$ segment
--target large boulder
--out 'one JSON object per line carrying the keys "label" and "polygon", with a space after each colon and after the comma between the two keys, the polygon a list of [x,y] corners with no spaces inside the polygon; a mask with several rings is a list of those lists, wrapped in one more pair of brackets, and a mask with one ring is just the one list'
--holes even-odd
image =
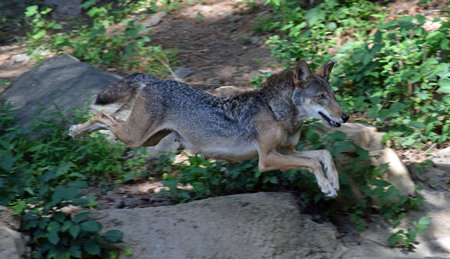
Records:
{"label": "large boulder", "polygon": [[[375,127],[359,123],[347,123],[338,128],[332,128],[325,126],[316,129],[319,134],[323,135],[338,131],[345,133],[348,139],[353,140],[354,144],[359,146],[369,151],[369,153],[372,157],[369,163],[377,167],[383,164],[388,164],[389,166],[382,178],[389,182],[398,189],[401,195],[415,195],[415,185],[407,168],[393,149],[385,146],[382,141],[382,137],[384,133],[378,132]],[[337,159],[341,159],[343,163],[347,162],[355,156],[342,156]],[[354,191],[358,192],[355,185]]]}
{"label": "large boulder", "polygon": [[54,110],[56,105],[64,111],[70,108],[75,108],[82,109],[85,105],[85,101],[93,101],[95,95],[99,93],[104,88],[120,79],[120,77],[111,73],[107,72],[83,62],[67,54],[61,56],[47,59],[39,65],[23,74],[14,80],[1,96],[2,100],[13,105],[16,110],[16,117],[20,125],[25,128],[31,125],[41,109],[44,108],[50,111]]}
{"label": "large boulder", "polygon": [[[118,209],[104,210],[96,212],[93,217],[101,222],[106,230],[117,229],[124,233],[124,241],[121,248],[132,248],[132,258],[259,258],[331,258],[338,250],[337,231],[331,223],[327,222],[319,224],[311,220],[309,216],[301,214],[296,200],[292,195],[285,193],[257,193],[253,194],[244,194],[212,198],[174,206],[127,209]],[[129,258],[122,254],[119,258]]]}

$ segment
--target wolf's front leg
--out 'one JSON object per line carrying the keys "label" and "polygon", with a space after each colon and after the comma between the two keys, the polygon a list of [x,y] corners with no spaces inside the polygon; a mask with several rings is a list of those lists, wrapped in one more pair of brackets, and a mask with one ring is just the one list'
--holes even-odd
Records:
{"label": "wolf's front leg", "polygon": [[317,183],[321,191],[328,197],[333,198],[337,196],[337,191],[334,187],[325,176],[322,170],[322,167],[317,156],[304,152],[308,155],[303,155],[305,153],[301,152],[302,156],[290,155],[283,155],[276,152],[271,152],[268,154],[262,154],[260,153],[258,166],[260,171],[263,172],[271,170],[279,170],[284,171],[295,168],[306,168],[312,173],[313,173],[317,181]]}

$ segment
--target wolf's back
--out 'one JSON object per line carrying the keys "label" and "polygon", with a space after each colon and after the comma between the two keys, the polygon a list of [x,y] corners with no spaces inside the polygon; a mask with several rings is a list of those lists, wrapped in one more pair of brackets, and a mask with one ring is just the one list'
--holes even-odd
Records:
{"label": "wolf's back", "polygon": [[159,79],[151,75],[147,75],[139,73],[135,73],[131,75],[108,87],[98,94],[97,98],[95,102],[96,105],[103,105],[115,103],[127,103],[132,101],[140,90],[148,84],[150,84],[161,81]]}

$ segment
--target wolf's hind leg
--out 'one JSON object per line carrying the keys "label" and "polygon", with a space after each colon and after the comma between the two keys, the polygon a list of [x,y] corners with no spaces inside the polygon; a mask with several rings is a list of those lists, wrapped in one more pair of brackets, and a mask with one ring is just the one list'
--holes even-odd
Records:
{"label": "wolf's hind leg", "polygon": [[102,110],[89,120],[87,122],[75,125],[73,125],[69,128],[69,132],[68,135],[74,137],[72,138],[78,139],[83,137],[92,132],[103,129],[108,129],[107,125],[113,125],[119,123],[119,122],[109,115],[107,113],[105,110]]}
{"label": "wolf's hind leg", "polygon": [[124,122],[116,120],[113,116],[109,115],[104,109],[91,119],[84,123],[71,126],[69,130],[69,135],[75,138],[81,138],[87,134],[97,130],[104,129],[111,131],[118,139],[128,146],[133,148],[156,145],[161,139],[170,133],[170,131],[164,129],[163,121],[160,119],[152,119],[152,113],[146,109],[146,98],[138,98],[134,106],[128,119]]}

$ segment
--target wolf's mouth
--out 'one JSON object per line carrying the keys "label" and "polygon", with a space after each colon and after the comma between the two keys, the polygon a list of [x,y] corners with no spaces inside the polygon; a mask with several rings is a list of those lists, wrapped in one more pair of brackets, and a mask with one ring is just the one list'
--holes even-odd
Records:
{"label": "wolf's mouth", "polygon": [[324,120],[332,127],[337,128],[335,127],[340,127],[341,125],[341,124],[332,120],[327,116],[321,112],[319,112],[319,113],[323,119]]}

